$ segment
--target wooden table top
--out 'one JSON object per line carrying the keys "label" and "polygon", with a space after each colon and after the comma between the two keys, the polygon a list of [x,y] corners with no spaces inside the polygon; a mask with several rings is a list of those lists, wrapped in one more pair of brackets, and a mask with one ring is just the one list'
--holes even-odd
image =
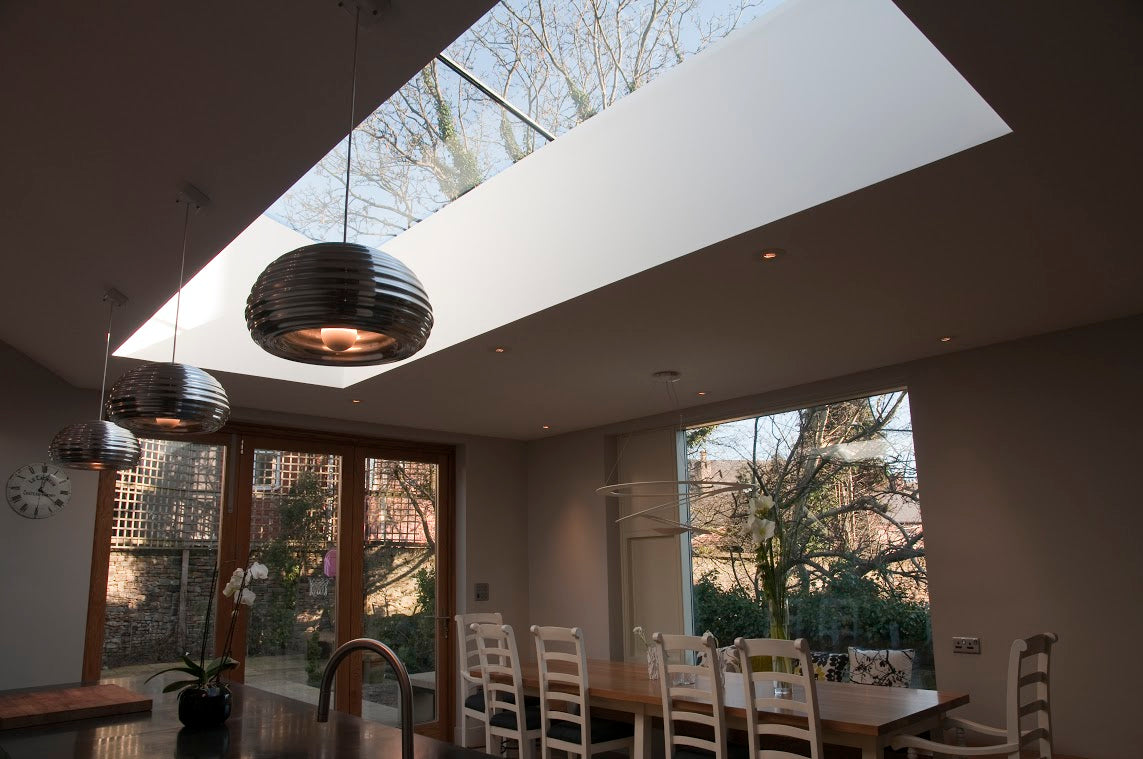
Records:
{"label": "wooden table top", "polygon": [[[969,694],[944,691],[884,687],[825,681],[818,681],[816,685],[823,731],[830,732],[869,735],[886,735],[900,730],[908,725],[968,703]],[[589,696],[596,698],[638,704],[661,706],[662,698],[660,682],[648,679],[646,666],[641,663],[588,659]],[[741,674],[727,672],[725,686],[725,704],[728,717],[745,718],[745,697]],[[538,689],[538,671],[534,662],[522,662],[522,672],[526,687]],[[797,724],[800,718],[795,714],[772,711],[774,720]]]}

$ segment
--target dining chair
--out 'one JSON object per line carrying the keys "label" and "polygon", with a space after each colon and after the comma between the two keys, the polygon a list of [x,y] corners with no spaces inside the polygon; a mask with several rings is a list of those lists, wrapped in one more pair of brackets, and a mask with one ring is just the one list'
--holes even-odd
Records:
{"label": "dining chair", "polygon": [[[503,621],[500,612],[459,614],[455,616],[458,650],[458,668],[463,704],[462,708],[460,745],[467,747],[468,718],[478,720],[481,724],[482,728],[486,728],[487,719],[479,660],[475,637],[471,629],[471,624],[487,624],[502,625]],[[485,746],[490,751],[491,747]]]}
{"label": "dining chair", "polygon": [[[947,717],[942,721],[944,731],[956,730],[959,745],[942,743],[913,736],[899,736],[892,739],[891,746],[895,749],[908,748],[911,757],[916,749],[944,755],[967,757],[986,756],[1005,756],[1011,759],[1020,759],[1022,749],[1033,748],[1035,759],[1053,759],[1049,691],[1049,670],[1051,650],[1059,637],[1053,633],[1045,633],[1013,641],[1009,655],[1006,707],[1006,728],[1000,729],[961,718]],[[989,738],[994,742],[987,745],[970,746],[962,745],[965,732]],[[1022,724],[1031,724],[1026,730]]]}
{"label": "dining chair", "polygon": [[511,626],[485,623],[473,623],[470,629],[476,640],[486,709],[485,734],[486,753],[492,753],[493,737],[518,741],[521,759],[531,759],[534,755],[534,742],[541,737],[541,718],[539,705],[525,698],[521,668],[515,636]]}
{"label": "dining chair", "polygon": [[[794,749],[808,750],[810,759],[823,759],[822,731],[819,716],[816,683],[809,660],[809,645],[803,637],[795,640],[737,638],[735,642],[743,673],[745,711],[747,716],[747,733],[751,759],[804,759],[808,754],[794,753]],[[779,658],[800,662],[800,674],[772,671],[751,671],[751,658],[768,656],[772,665]],[[805,718],[807,723],[805,727],[760,718],[760,711],[780,710]],[[789,696],[778,697],[773,694],[775,680],[791,685]],[[796,699],[799,687],[803,696],[802,700]]]}
{"label": "dining chair", "polygon": [[584,758],[603,752],[627,749],[629,756],[634,754],[634,725],[625,722],[592,717],[590,711],[587,660],[582,630],[577,628],[531,626],[535,640],[540,686],[542,759],[551,759],[551,749],[558,749]]}
{"label": "dining chair", "polygon": [[[655,632],[651,637],[660,653],[660,680],[663,705],[664,744],[670,759],[728,759],[732,752],[728,752],[722,669],[717,640],[709,631],[700,637]],[[733,753],[737,757],[745,757],[745,750]],[[700,737],[694,734],[700,732],[713,737]]]}

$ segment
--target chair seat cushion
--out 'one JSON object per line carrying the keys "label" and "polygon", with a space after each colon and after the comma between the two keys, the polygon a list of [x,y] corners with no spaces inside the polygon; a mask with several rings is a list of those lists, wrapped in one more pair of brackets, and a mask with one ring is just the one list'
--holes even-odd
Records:
{"label": "chair seat cushion", "polygon": [[[695,747],[684,746],[680,746],[675,748],[673,755],[674,759],[714,759],[715,755],[713,752]],[[728,744],[726,755],[728,759],[748,759],[749,755],[749,750],[748,746],[740,744]]]}
{"label": "chair seat cushion", "polygon": [[[599,718],[590,720],[592,743],[602,743],[627,738],[634,737],[634,725],[624,722]],[[577,724],[560,720],[553,720],[548,732],[548,736],[557,740],[573,743],[581,743],[581,727]]]}
{"label": "chair seat cushion", "polygon": [[891,649],[862,649],[849,647],[850,667],[850,679],[853,683],[908,688],[912,674],[914,655],[914,649],[895,650]]}
{"label": "chair seat cushion", "polygon": [[[469,709],[483,712],[486,710],[483,691],[482,688],[466,698],[464,702],[464,706]],[[526,709],[540,709],[540,702],[538,697],[530,696],[525,696],[525,705]],[[501,698],[509,703],[516,702],[511,693],[505,695]]]}
{"label": "chair seat cushion", "polygon": [[[513,730],[517,730],[517,721],[515,712],[504,710],[493,715],[489,721],[491,725],[502,728]],[[525,710],[525,730],[536,730],[540,728],[541,724],[541,714],[537,705],[535,709],[526,707]]]}

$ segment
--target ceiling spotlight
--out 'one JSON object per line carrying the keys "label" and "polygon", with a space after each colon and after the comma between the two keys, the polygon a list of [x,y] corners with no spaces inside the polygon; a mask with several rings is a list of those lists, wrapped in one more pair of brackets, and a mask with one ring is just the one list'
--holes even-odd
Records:
{"label": "ceiling spotlight", "polygon": [[351,403],[355,404],[359,404],[363,402],[359,399],[353,399],[352,398]]}
{"label": "ceiling spotlight", "polygon": [[502,346],[497,346],[492,349],[494,353],[503,354],[507,352],[507,348]]}
{"label": "ceiling spotlight", "polygon": [[953,336],[943,336],[939,338],[939,342],[946,343],[950,342],[954,339]]}
{"label": "ceiling spotlight", "polygon": [[548,430],[550,429],[550,425],[545,425],[547,424],[541,426],[543,430]]}
{"label": "ceiling spotlight", "polygon": [[762,250],[760,259],[770,261],[775,260],[785,253],[785,250],[780,248],[770,248]]}
{"label": "ceiling spotlight", "polygon": [[699,396],[704,396],[707,394],[706,391],[698,391],[697,394]]}

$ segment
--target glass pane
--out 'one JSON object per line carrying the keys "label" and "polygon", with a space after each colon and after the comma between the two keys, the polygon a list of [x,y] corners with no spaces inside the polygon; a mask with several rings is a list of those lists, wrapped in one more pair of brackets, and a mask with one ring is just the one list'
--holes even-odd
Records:
{"label": "glass pane", "polygon": [[255,451],[251,508],[250,559],[267,565],[268,579],[251,581],[250,587],[257,596],[249,612],[245,683],[309,703],[316,703],[321,673],[336,643],[335,625],[337,518],[341,479],[342,458],[334,455],[260,449]]}
{"label": "glass pane", "polygon": [[196,658],[213,655],[213,625],[207,610],[212,594],[212,576],[217,565],[218,534],[225,454],[225,446],[196,443],[141,439],[142,456],[138,467],[117,473],[108,579],[104,643],[102,664],[105,677],[153,672],[175,664],[185,651]]}
{"label": "glass pane", "polygon": [[[836,658],[820,657],[823,672],[848,658],[848,647],[872,649],[910,649],[914,652],[907,684],[922,688],[935,688],[929,600],[920,499],[908,395],[901,391],[687,430],[687,456],[691,479],[743,481],[759,484],[763,493],[774,500],[754,505],[756,520],[751,524],[747,494],[727,494],[691,502],[691,524],[711,531],[691,539],[695,630],[711,630],[721,642],[738,637],[765,637],[783,620],[770,614],[776,586],[788,600],[788,637],[807,637],[814,652],[839,654]],[[832,679],[845,679],[854,673],[826,673]]]}
{"label": "glass pane", "polygon": [[[366,458],[364,559],[365,635],[385,643],[393,649],[409,671],[414,691],[414,719],[418,724],[437,720],[436,668],[438,646],[436,616],[438,465],[429,463]],[[388,724],[398,725],[398,690],[390,669],[378,656],[368,654],[363,664],[363,717]]]}

